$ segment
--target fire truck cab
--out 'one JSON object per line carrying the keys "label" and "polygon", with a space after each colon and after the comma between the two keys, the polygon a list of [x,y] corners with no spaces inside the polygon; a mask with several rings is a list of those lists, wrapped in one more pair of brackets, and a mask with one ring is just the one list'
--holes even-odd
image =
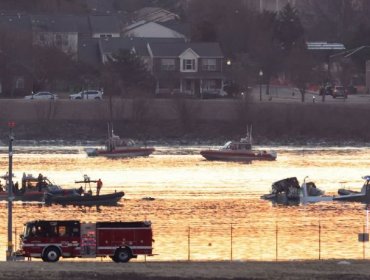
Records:
{"label": "fire truck cab", "polygon": [[86,258],[104,257],[109,256],[114,262],[128,262],[131,258],[135,258],[139,255],[152,255],[152,232],[151,223],[146,221],[134,222],[109,222],[83,223],[77,220],[59,221],[44,220],[28,221],[24,226],[24,230],[20,237],[21,239],[21,250],[20,254],[26,257],[31,257],[40,258],[46,262],[57,262],[60,257],[67,258],[71,258],[75,257]]}

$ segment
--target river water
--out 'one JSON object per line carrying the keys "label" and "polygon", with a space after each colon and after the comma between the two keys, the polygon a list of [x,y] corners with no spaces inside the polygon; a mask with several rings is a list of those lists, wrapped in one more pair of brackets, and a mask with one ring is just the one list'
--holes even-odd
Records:
{"label": "river water", "polygon": [[[87,158],[82,146],[38,146],[34,147],[14,146],[14,181],[20,181],[23,172],[37,176],[39,172],[64,188],[80,187],[73,182],[81,179],[86,174],[92,179],[102,178],[103,184],[102,193],[124,190],[126,198],[116,207],[65,207],[15,203],[13,211],[14,236],[20,234],[24,222],[37,219],[78,219],[82,221],[127,221],[148,220],[152,222],[155,240],[153,257],[148,257],[146,261],[171,260],[268,260],[350,258],[367,258],[368,243],[358,243],[358,233],[366,231],[366,208],[358,203],[323,202],[315,204],[295,206],[275,205],[260,199],[261,195],[269,192],[272,182],[295,175],[301,183],[306,175],[328,194],[334,194],[343,186],[360,189],[363,183],[362,176],[370,174],[370,148],[348,147],[289,147],[281,146],[271,147],[279,153],[275,162],[255,162],[248,164],[229,162],[210,162],[202,159],[199,153],[201,146],[186,146],[156,147],[156,152],[148,158],[124,159]],[[0,260],[5,258],[7,234],[7,202],[0,202],[0,216],[3,222],[0,228]],[[5,146],[0,151],[0,165],[4,174],[7,170],[8,160]],[[153,197],[153,201],[143,200],[144,197]],[[268,147],[255,147],[261,149]]]}

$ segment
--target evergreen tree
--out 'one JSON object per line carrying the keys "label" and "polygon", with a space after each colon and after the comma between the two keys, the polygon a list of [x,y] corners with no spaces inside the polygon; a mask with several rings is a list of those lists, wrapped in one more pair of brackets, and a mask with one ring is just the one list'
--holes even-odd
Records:
{"label": "evergreen tree", "polygon": [[103,69],[102,74],[102,78],[104,86],[104,90],[110,95],[122,95],[126,97],[131,97],[141,95],[147,95],[151,94],[154,88],[154,80],[147,68],[140,58],[135,54],[127,50],[120,49],[118,53],[113,55]]}
{"label": "evergreen tree", "polygon": [[282,10],[279,14],[277,18],[276,35],[281,44],[283,51],[290,52],[293,46],[299,43],[303,43],[304,29],[299,18],[297,10],[288,3]]}

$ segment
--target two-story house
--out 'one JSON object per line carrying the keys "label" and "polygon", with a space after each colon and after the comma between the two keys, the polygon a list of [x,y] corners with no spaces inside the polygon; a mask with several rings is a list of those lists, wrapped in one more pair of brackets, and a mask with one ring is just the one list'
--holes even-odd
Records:
{"label": "two-story house", "polygon": [[174,43],[170,44],[162,43],[150,43],[148,48],[152,61],[152,73],[156,80],[156,94],[183,94],[201,97],[207,94],[223,95],[223,82],[224,78],[223,67],[224,56],[218,43]]}

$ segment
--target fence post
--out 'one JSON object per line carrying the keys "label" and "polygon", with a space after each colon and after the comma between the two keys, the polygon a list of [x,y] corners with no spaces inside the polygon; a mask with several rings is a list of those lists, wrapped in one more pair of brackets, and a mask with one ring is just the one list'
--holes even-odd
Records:
{"label": "fence post", "polygon": [[231,223],[230,226],[230,260],[233,261],[233,227]]}
{"label": "fence post", "polygon": [[275,251],[276,257],[276,261],[278,261],[278,223],[276,220],[276,253]]}
{"label": "fence post", "polygon": [[14,245],[14,250],[16,253],[17,249],[17,229],[15,226],[14,233],[14,242],[15,240]]}
{"label": "fence post", "polygon": [[319,260],[321,260],[321,221],[319,221]]}
{"label": "fence post", "polygon": [[188,228],[188,261],[190,261],[190,225]]}
{"label": "fence post", "polygon": [[[364,239],[362,243],[363,243],[363,259],[365,259],[365,236],[364,237]],[[363,231],[364,235],[363,233],[364,236],[365,234],[365,225],[363,225]]]}

